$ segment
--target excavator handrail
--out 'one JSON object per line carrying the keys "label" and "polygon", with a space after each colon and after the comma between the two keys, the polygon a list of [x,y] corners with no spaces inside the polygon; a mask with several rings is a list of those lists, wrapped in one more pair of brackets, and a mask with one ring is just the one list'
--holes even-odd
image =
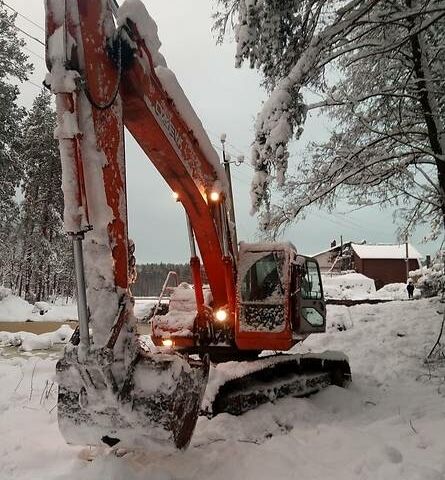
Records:
{"label": "excavator handrail", "polygon": [[177,287],[178,285],[178,276],[177,272],[173,271],[169,271],[167,275],[160,293],[158,300],[154,309],[153,310],[153,315],[156,315],[159,310],[160,305],[167,289],[172,287],[168,287],[168,285],[170,278],[174,277],[176,285],[174,286]]}

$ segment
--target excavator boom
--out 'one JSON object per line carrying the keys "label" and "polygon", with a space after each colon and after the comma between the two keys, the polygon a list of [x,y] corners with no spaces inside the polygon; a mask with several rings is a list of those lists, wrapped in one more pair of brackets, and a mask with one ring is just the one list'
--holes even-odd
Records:
{"label": "excavator boom", "polygon": [[224,178],[219,178],[218,165],[209,163],[196,140],[166,94],[155,72],[155,64],[146,43],[129,17],[138,17],[149,24],[151,20],[140,2],[132,1],[118,13],[117,26],[107,1],[73,0],[46,0],[46,55],[49,72],[46,82],[56,96],[58,124],[56,135],[59,140],[62,163],[65,210],[65,228],[73,239],[77,279],[80,333],[72,342],[57,366],[59,389],[59,426],[67,441],[71,443],[139,446],[168,445],[183,448],[188,445],[196,422],[208,375],[208,360],[192,360],[177,353],[151,353],[144,350],[137,340],[131,295],[129,289],[129,255],[124,148],[124,122],[172,187],[181,191],[181,199],[197,232],[196,237],[202,256],[213,267],[209,277],[216,302],[223,304],[227,296],[223,260],[213,215],[221,212],[208,206],[208,197],[215,189],[224,196]]}

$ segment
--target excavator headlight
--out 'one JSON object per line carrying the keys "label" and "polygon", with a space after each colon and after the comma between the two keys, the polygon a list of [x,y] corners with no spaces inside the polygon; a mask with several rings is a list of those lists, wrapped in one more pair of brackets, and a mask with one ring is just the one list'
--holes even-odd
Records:
{"label": "excavator headlight", "polygon": [[169,339],[165,339],[163,340],[162,341],[162,345],[165,347],[173,347],[174,343],[173,344],[173,340]]}
{"label": "excavator headlight", "polygon": [[210,200],[214,202],[217,202],[220,198],[220,194],[216,191],[212,191],[210,194]]}
{"label": "excavator headlight", "polygon": [[178,193],[173,191],[172,194],[173,199],[176,201],[180,200],[179,199],[179,195]]}
{"label": "excavator headlight", "polygon": [[223,309],[220,309],[215,312],[215,317],[219,322],[223,322],[227,320],[228,316],[228,315],[227,311]]}

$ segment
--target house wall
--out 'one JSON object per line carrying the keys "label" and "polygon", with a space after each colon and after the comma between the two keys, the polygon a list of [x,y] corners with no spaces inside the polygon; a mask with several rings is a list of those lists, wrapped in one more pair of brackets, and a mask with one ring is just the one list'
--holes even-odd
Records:
{"label": "house wall", "polygon": [[332,265],[332,261],[331,260],[334,255],[335,257],[335,253],[328,251],[329,252],[324,252],[314,257],[317,261],[319,265],[321,271],[324,272],[329,271]]}
{"label": "house wall", "polygon": [[[337,247],[328,251],[319,254],[314,256],[318,263],[320,268],[320,272],[326,272],[330,271],[335,260],[340,253],[341,246],[337,246]],[[341,272],[341,262],[337,262],[332,270],[336,272]]]}
{"label": "house wall", "polygon": [[[360,259],[354,252],[354,263],[356,271],[370,278],[374,279],[375,283],[377,289],[387,284],[394,283],[406,283],[406,264],[404,259]],[[418,260],[414,259],[409,259],[409,270],[414,270],[420,267]]]}

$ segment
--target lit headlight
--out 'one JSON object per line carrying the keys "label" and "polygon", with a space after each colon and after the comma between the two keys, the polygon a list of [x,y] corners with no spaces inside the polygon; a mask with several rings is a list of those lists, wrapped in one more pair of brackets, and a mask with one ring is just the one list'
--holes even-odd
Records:
{"label": "lit headlight", "polygon": [[165,347],[172,347],[173,345],[173,341],[170,339],[166,339],[162,340],[162,345]]}
{"label": "lit headlight", "polygon": [[218,192],[216,191],[212,191],[210,194],[210,200],[214,202],[217,202],[220,198],[220,196]]}
{"label": "lit headlight", "polygon": [[220,309],[215,312],[215,316],[216,320],[221,321],[219,322],[224,322],[227,318],[228,316],[227,311],[223,309]]}

